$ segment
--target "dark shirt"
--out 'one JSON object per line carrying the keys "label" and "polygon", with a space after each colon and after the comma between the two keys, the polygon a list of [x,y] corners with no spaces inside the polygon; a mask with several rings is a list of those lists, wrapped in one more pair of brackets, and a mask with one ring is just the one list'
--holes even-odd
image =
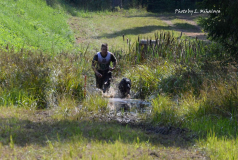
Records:
{"label": "dark shirt", "polygon": [[[109,63],[103,64],[98,63],[98,54],[95,54],[93,59],[92,64],[96,64],[96,69],[99,70],[108,70],[110,65],[110,62],[115,62],[116,60],[116,56],[115,58],[114,54],[110,53],[111,55]],[[104,59],[106,56],[105,57],[102,56]],[[100,53],[101,55],[101,52]]]}

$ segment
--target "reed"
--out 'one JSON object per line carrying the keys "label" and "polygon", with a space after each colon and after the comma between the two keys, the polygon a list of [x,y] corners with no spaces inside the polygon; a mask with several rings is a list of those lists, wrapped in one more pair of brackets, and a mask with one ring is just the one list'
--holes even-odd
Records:
{"label": "reed", "polygon": [[90,68],[89,64],[85,63],[84,57],[83,55],[68,53],[61,53],[57,55],[51,55],[35,52],[28,50],[22,52],[4,51],[2,50],[0,55],[1,59],[1,65],[0,69],[2,73],[0,76],[0,86],[1,98],[0,103],[5,106],[12,105],[31,107],[44,108],[51,106],[51,102],[56,103],[56,99],[62,96],[69,96],[78,100],[83,99],[83,81],[84,83],[82,72],[86,67]]}

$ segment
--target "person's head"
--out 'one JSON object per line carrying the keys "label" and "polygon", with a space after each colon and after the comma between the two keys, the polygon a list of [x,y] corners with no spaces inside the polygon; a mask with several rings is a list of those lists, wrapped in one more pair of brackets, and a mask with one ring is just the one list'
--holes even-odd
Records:
{"label": "person's head", "polygon": [[105,43],[101,45],[101,52],[103,56],[107,54],[108,48],[108,47],[107,43]]}

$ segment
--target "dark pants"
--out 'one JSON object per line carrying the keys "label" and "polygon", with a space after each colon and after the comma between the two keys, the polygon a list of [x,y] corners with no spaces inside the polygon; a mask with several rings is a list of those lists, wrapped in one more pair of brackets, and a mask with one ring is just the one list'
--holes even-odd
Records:
{"label": "dark pants", "polygon": [[95,73],[96,81],[96,87],[100,89],[103,89],[103,85],[105,81],[106,83],[106,80],[109,84],[110,87],[110,81],[112,77],[111,72],[112,71],[106,70],[104,71],[98,70],[99,73],[103,75],[102,76],[100,79]]}

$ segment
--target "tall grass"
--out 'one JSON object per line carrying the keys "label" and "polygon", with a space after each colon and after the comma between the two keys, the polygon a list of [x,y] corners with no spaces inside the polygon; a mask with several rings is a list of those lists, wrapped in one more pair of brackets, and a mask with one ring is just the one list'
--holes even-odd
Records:
{"label": "tall grass", "polygon": [[88,64],[83,57],[83,54],[77,54],[61,53],[57,55],[53,56],[47,54],[39,53],[33,53],[30,51],[26,51],[14,53],[14,52],[1,51],[0,58],[1,66],[0,87],[1,97],[0,101],[1,105],[14,105],[30,107],[45,108],[52,105],[57,104],[57,99],[63,97],[70,97],[79,101],[84,97],[83,91],[83,87],[84,81],[83,72],[86,68],[90,68]]}
{"label": "tall grass", "polygon": [[216,135],[215,132],[211,131],[209,132],[208,133],[208,137],[206,141],[201,141],[200,144],[201,144],[203,149],[206,149],[209,154],[211,155],[210,158],[215,160],[216,159],[236,159],[238,158],[237,151],[238,146],[237,145],[238,139],[232,139],[232,140],[224,136],[225,137],[221,137],[221,138]]}
{"label": "tall grass", "polygon": [[158,97],[152,100],[153,111],[152,114],[152,121],[156,123],[159,123],[163,125],[174,125],[179,123],[177,116],[178,116],[178,112],[176,110],[176,103],[171,100],[167,97],[165,97],[161,95],[158,96]]}
{"label": "tall grass", "polygon": [[[206,99],[201,104],[201,111],[199,108],[196,112],[204,115],[212,113],[231,118],[232,114],[236,116],[237,96],[237,76],[234,72],[237,70],[233,65],[233,73],[231,65],[226,66],[220,61],[221,55],[224,51],[216,55],[210,53],[214,51],[216,45],[212,43],[205,44],[204,42],[195,39],[193,40],[189,40],[173,37],[171,32],[162,33],[155,33],[156,42],[152,43],[150,39],[148,39],[144,46],[139,44],[139,42],[134,43],[134,45],[129,47],[134,49],[129,49],[128,58],[121,58],[121,61],[130,61],[131,65],[136,65],[123,73],[128,77],[131,78],[134,83],[135,88],[138,88],[148,96],[152,93],[162,93],[171,98],[174,96],[185,97],[182,95],[190,95],[196,99]],[[224,59],[228,55],[223,55]],[[147,88],[147,90],[142,90],[142,88]],[[137,59],[137,61],[132,61],[133,59]],[[211,62],[215,60],[217,61],[215,63]]]}
{"label": "tall grass", "polygon": [[107,109],[108,103],[108,99],[102,98],[103,97],[99,94],[89,94],[84,100],[82,103],[83,107],[85,108],[86,112],[90,112],[101,113],[106,113],[107,110],[108,112],[108,107]]}
{"label": "tall grass", "polygon": [[[149,56],[157,57],[162,57],[166,59],[168,59],[178,63],[186,63],[186,64],[195,62],[195,60],[199,59],[205,56],[206,52],[203,52],[204,47],[203,42],[198,40],[190,39],[184,38],[186,39],[181,39],[181,37],[177,37],[173,36],[173,32],[162,32],[158,33],[158,31],[155,35],[154,39],[157,40],[155,44],[152,43],[150,38],[149,40],[147,37],[147,42],[145,46],[137,48],[137,52],[139,52],[139,59],[148,57]],[[139,44],[136,45],[139,46]]]}
{"label": "tall grass", "polygon": [[[136,67],[130,68],[124,72],[125,76],[131,78],[134,85],[135,92],[138,92],[143,99],[147,97],[151,94],[155,92],[159,92],[160,89],[169,94],[175,95],[179,92],[185,92],[193,88],[194,92],[198,92],[199,85],[201,84],[201,79],[196,72],[200,68],[197,66],[201,63],[207,52],[203,50],[205,46],[199,46],[204,42],[196,40],[184,40],[178,37],[173,36],[173,33],[169,32],[154,33],[156,41],[152,41],[151,39],[143,40],[145,42],[142,44],[139,36],[138,38],[139,42],[132,43],[132,45],[128,44],[128,52],[122,56],[120,54],[116,54],[118,57],[120,64],[129,64]],[[184,51],[189,50],[186,52]]]}

